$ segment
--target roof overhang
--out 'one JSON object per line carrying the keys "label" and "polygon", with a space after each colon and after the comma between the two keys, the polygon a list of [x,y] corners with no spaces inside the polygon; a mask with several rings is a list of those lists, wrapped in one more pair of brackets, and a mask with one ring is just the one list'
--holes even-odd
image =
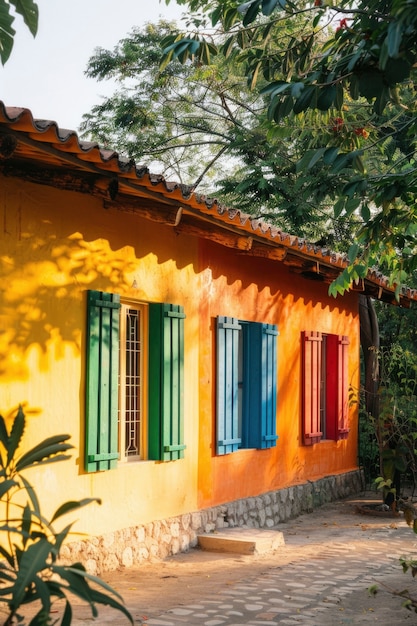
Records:
{"label": "roof overhang", "polygon": [[[241,254],[265,258],[285,264],[292,271],[306,279],[330,284],[348,264],[347,257],[284,232],[274,226],[240,211],[220,205],[217,200],[194,192],[187,186],[166,181],[164,177],[151,174],[146,166],[140,166],[120,156],[117,152],[105,149],[96,143],[81,141],[75,131],[62,129],[54,121],[34,119],[29,109],[7,107],[0,101],[0,170],[4,175],[17,177],[36,183],[87,194],[101,198],[105,209],[114,208],[123,211],[132,211],[147,219],[170,226],[178,233],[184,232],[236,250]],[[398,301],[395,297],[395,286],[390,285],[388,279],[379,272],[369,271],[367,276],[351,289],[382,301],[409,307],[411,302],[417,300],[417,291],[405,288],[401,290]]]}

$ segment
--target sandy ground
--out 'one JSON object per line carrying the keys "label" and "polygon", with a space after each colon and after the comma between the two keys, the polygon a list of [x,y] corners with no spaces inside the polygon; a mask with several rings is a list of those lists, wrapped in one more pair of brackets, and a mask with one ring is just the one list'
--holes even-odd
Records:
{"label": "sandy ground", "polygon": [[[326,505],[276,527],[284,533],[285,545],[272,553],[251,556],[235,554],[215,553],[196,549],[153,563],[106,573],[101,577],[118,592],[133,615],[136,625],[142,625],[173,608],[192,604],[203,598],[215,598],[222,590],[240,583],[257,581],[278,568],[285,575],[285,568],[290,564],[305,563],[340,546],[351,546],[353,550],[359,551],[377,540],[378,545],[398,529],[402,530],[406,548],[409,540],[410,553],[417,555],[417,537],[407,526],[402,516],[394,517],[372,517],[358,513],[357,506],[379,501],[377,494],[363,494],[355,498]],[[375,597],[368,595],[366,587],[343,599],[343,606],[334,609],[334,615],[328,611],[319,624],[334,626],[338,624],[363,624],[377,621],[379,626],[398,626],[404,624],[417,624],[417,614],[401,608],[403,600],[393,595],[379,585],[381,590]],[[99,618],[94,620],[88,607],[75,600],[73,626],[83,626],[111,624],[115,626],[127,626],[128,620],[113,609],[99,607]],[[398,568],[387,568],[387,576],[378,581],[390,589],[399,591],[407,587],[414,591],[417,598],[417,581],[408,574],[403,574],[398,562]],[[392,555],[395,562],[401,555]],[[343,621],[338,620],[343,610]],[[51,616],[59,616],[59,611]]]}
{"label": "sandy ground", "polygon": [[[309,514],[305,514],[278,527],[284,534],[286,544],[273,553],[249,556],[243,555],[214,553],[196,549],[184,554],[179,554],[164,561],[107,574],[102,577],[121,594],[139,624],[144,623],[151,616],[161,615],[173,607],[195,603],[202,597],[213,598],[226,587],[255,579],[278,567],[285,569],[286,565],[312,558],[334,544],[345,542],[359,549],[363,541],[384,533],[384,529],[392,530],[406,525],[402,517],[372,517],[358,513],[357,505],[379,502],[379,495],[367,493],[348,500],[325,505]],[[388,589],[401,590],[407,588],[415,589],[417,598],[417,582],[398,565],[398,571],[391,572],[383,582],[387,589],[379,585],[380,591],[375,597],[370,596],[365,588],[362,593],[350,599],[352,606],[350,610],[359,614],[371,613],[375,610],[382,611],[384,606],[397,608],[401,613],[401,619],[396,619],[396,624],[409,623],[417,624],[417,614],[401,608],[403,600],[389,593]],[[417,555],[416,537],[410,528],[410,551]],[[387,626],[394,626],[393,622],[387,622]],[[383,624],[380,615],[378,624]]]}

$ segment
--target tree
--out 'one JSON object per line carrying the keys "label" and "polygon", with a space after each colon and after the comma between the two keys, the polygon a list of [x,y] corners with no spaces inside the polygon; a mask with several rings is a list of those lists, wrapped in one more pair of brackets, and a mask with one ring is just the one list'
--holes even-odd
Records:
{"label": "tree", "polygon": [[[402,283],[417,266],[416,146],[415,137],[417,128],[415,96],[417,47],[417,0],[374,0],[369,2],[342,0],[336,5],[327,0],[294,3],[286,0],[253,0],[240,4],[234,0],[178,0],[194,11],[201,10],[210,13],[212,24],[211,31],[196,29],[172,37],[165,45],[165,64],[174,58],[184,63],[201,62],[208,50],[212,58],[219,55],[241,65],[250,85],[268,98],[266,106],[269,121],[279,126],[291,114],[301,119],[315,112],[318,130],[299,165],[308,178],[313,168],[321,168],[324,173],[336,175],[344,170],[346,183],[338,190],[334,205],[334,216],[357,214],[360,218],[356,232],[357,243],[350,251],[351,264],[331,287],[332,294],[343,293],[355,279],[362,278],[370,266],[375,264],[387,271],[399,290]],[[278,51],[269,44],[285,21],[294,20],[301,14],[309,17],[309,26],[300,38],[293,38]]]}
{"label": "tree", "polygon": [[[265,110],[265,96],[249,88],[241,65],[219,55],[212,57],[208,54],[201,62],[192,64],[171,63],[161,70],[162,52],[165,42],[178,34],[178,26],[162,21],[157,24],[147,24],[143,29],[135,29],[112,50],[97,49],[88,64],[86,75],[99,80],[116,79],[120,89],[84,116],[81,130],[84,135],[117,149],[137,161],[145,162],[165,176],[188,184],[193,189],[215,195],[220,201],[276,223],[282,228],[314,240],[322,239],[323,231],[327,233],[327,243],[338,248],[352,231],[351,220],[356,221],[356,216],[333,218],[331,208],[336,192],[347,182],[344,172],[324,176],[320,168],[312,167],[307,178],[297,165],[316,134],[312,116],[300,119],[293,115],[278,125],[273,126]],[[306,26],[305,19],[301,15],[283,28],[279,38],[280,43],[299,36]],[[207,20],[200,16],[190,17],[188,23],[198,28],[207,27]]]}
{"label": "tree", "polygon": [[21,15],[25,24],[33,36],[36,36],[38,25],[38,5],[32,0],[0,0],[0,60],[4,66],[11,54],[14,43],[14,39],[16,32],[12,25],[15,19],[12,13],[14,12]]}

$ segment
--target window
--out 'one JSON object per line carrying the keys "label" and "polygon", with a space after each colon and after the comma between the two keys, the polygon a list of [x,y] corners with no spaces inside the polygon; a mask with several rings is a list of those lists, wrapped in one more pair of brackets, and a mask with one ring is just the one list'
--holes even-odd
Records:
{"label": "window", "polygon": [[119,295],[90,290],[87,295],[86,421],[86,471],[106,470],[115,467],[119,458],[138,460],[144,458],[165,461],[183,458],[185,446],[183,442],[183,379],[184,357],[184,315],[182,306],[156,303],[146,304],[120,303]]}
{"label": "window", "polygon": [[324,439],[340,440],[348,437],[348,350],[349,342],[348,337],[305,330],[302,334],[302,383],[303,441],[305,445],[312,445]]}
{"label": "window", "polygon": [[120,359],[119,384],[119,407],[118,416],[119,448],[120,458],[127,460],[139,460],[147,457],[146,425],[147,391],[146,379],[147,371],[144,365],[148,351],[147,340],[148,334],[147,330],[148,308],[146,304],[122,303],[120,310],[120,339],[119,343]]}
{"label": "window", "polygon": [[255,448],[264,449],[276,446],[276,412],[277,338],[278,332],[275,325],[241,321],[235,318],[221,316],[217,317],[217,388],[216,409],[217,413],[216,448],[217,454],[221,455],[234,452],[241,448]]}

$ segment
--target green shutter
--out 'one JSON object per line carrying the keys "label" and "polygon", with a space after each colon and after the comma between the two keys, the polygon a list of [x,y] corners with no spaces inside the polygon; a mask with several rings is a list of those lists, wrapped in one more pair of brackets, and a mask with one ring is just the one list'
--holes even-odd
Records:
{"label": "green shutter", "polygon": [[244,408],[244,420],[247,424],[246,432],[248,437],[246,447],[262,449],[274,447],[278,438],[276,431],[276,405],[277,383],[277,341],[278,331],[275,325],[253,322],[248,324],[248,348],[244,355],[245,388],[247,391]]}
{"label": "green shutter", "polygon": [[118,456],[118,390],[119,356],[119,319],[120,299],[119,295],[95,291],[87,291],[86,385],[86,452],[85,467],[88,472],[110,469],[116,467]]}
{"label": "green shutter", "polygon": [[227,454],[237,450],[241,441],[239,436],[238,413],[238,368],[239,334],[242,328],[237,319],[232,317],[218,316],[217,321],[217,362],[216,375],[217,379],[216,416],[216,450],[219,455]]}
{"label": "green shutter", "polygon": [[184,457],[184,419],[183,415],[184,393],[183,387],[184,369],[184,314],[182,306],[167,304],[151,303],[149,307],[149,459],[166,461],[179,459]]}

